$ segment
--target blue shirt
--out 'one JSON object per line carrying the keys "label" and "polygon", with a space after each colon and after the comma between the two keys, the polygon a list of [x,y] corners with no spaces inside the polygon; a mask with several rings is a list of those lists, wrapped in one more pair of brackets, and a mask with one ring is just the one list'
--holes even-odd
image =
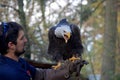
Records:
{"label": "blue shirt", "polygon": [[0,80],[33,80],[35,75],[35,71],[36,71],[35,67],[32,66],[27,63],[24,59],[21,58],[20,57],[18,62],[14,60],[7,57],[3,56],[0,55]]}

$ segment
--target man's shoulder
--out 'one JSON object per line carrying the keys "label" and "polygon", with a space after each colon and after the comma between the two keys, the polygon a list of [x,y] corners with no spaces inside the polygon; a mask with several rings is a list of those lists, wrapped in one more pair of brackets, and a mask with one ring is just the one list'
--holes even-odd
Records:
{"label": "man's shoulder", "polygon": [[5,64],[4,58],[0,55],[0,66]]}
{"label": "man's shoulder", "polygon": [[8,66],[3,58],[0,56],[0,73],[4,71]]}

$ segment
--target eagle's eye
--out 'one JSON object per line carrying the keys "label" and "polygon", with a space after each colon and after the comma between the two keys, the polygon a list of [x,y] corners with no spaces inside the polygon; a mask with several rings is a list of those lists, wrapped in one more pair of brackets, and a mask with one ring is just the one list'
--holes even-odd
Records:
{"label": "eagle's eye", "polygon": [[65,29],[63,32],[66,33]]}

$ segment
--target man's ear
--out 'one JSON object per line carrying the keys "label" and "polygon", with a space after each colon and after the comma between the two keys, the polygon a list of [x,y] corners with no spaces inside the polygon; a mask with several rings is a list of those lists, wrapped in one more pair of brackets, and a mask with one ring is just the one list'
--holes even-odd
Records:
{"label": "man's ear", "polygon": [[15,43],[14,45],[11,41],[10,43],[9,41],[8,46],[11,50],[12,49],[15,47]]}

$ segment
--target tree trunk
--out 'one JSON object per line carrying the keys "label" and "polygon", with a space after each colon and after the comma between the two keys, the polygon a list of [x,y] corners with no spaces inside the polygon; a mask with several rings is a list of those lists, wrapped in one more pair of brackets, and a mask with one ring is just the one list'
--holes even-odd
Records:
{"label": "tree trunk", "polygon": [[105,21],[104,36],[104,49],[103,49],[104,51],[102,57],[103,58],[102,61],[102,67],[101,76],[101,80],[114,80],[115,70],[115,62],[116,46],[116,41],[117,25],[117,9],[116,4],[117,0],[106,0],[105,13]]}
{"label": "tree trunk", "polygon": [[45,12],[45,6],[46,8],[45,2],[47,1],[43,0],[39,0],[39,2],[41,9],[40,7],[41,10],[43,23],[44,28],[46,29],[46,25]]}
{"label": "tree trunk", "polygon": [[25,33],[27,40],[27,45],[25,54],[25,58],[31,59],[30,58],[30,52],[31,54],[30,46],[30,42],[28,34],[28,27],[26,23],[26,18],[25,13],[23,9],[24,3],[23,5],[23,0],[17,0],[18,2],[19,10],[18,14],[19,12],[19,18],[22,25],[25,31]]}

